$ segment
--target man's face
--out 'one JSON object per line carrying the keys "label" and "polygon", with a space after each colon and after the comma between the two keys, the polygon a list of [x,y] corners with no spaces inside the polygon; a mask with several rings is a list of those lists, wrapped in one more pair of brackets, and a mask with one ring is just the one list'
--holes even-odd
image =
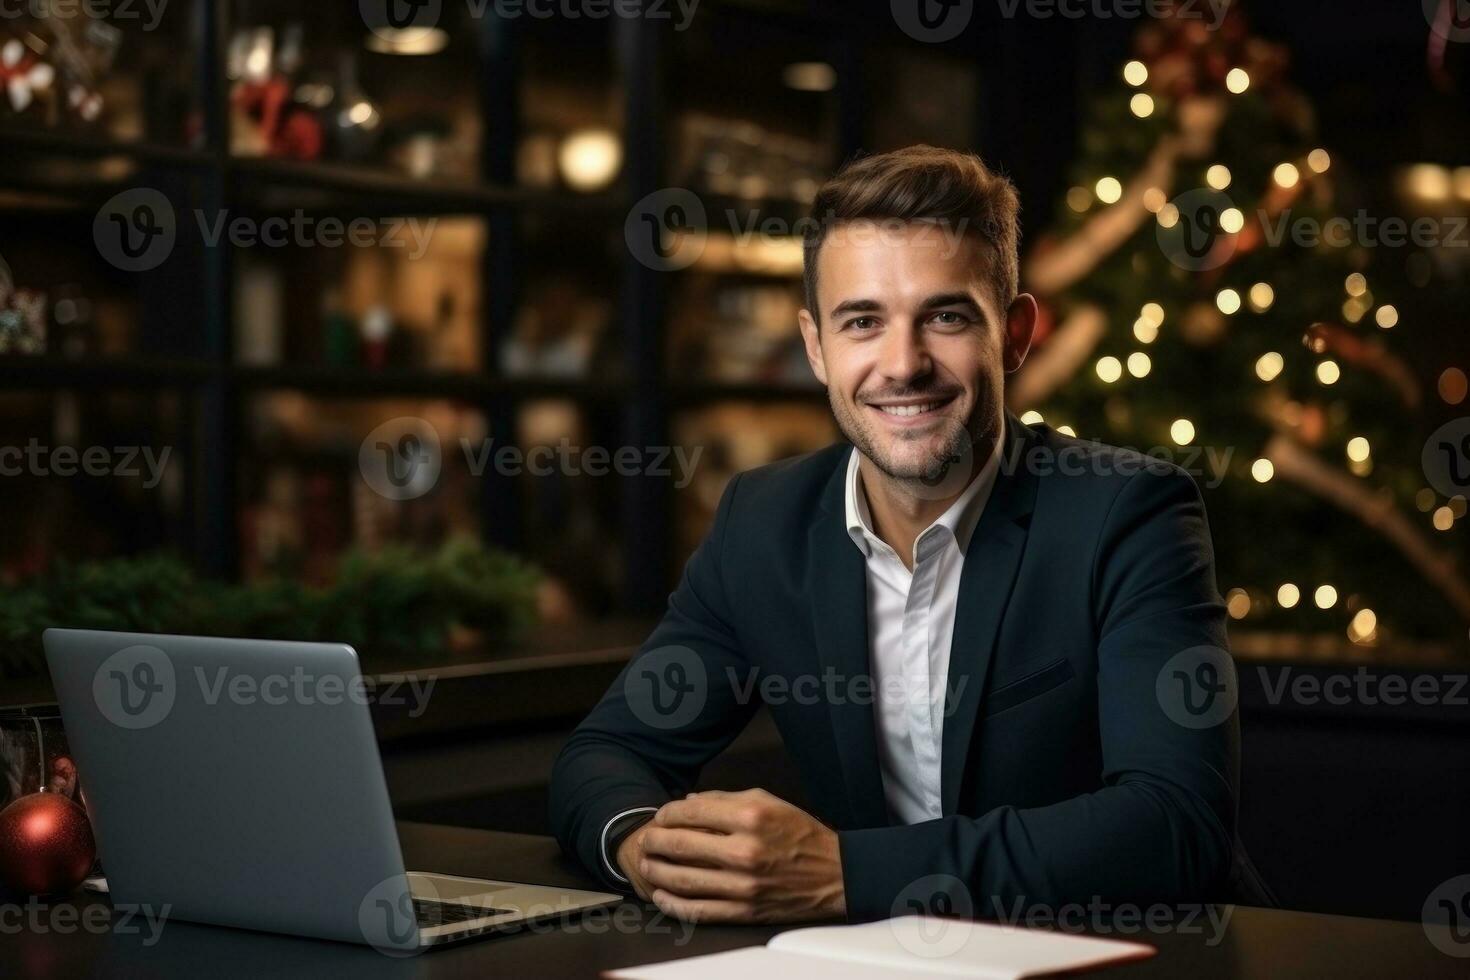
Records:
{"label": "man's face", "polygon": [[981,240],[932,223],[847,222],[834,227],[817,255],[817,311],[802,311],[801,322],[809,360],[819,380],[827,386],[834,415],[844,435],[883,472],[894,479],[936,486],[945,476],[958,476],[960,489],[968,481],[975,447],[988,454],[1003,422],[1004,374],[1021,366],[1035,321],[1035,301],[1023,294],[1009,310],[1000,309],[987,278],[990,259]]}

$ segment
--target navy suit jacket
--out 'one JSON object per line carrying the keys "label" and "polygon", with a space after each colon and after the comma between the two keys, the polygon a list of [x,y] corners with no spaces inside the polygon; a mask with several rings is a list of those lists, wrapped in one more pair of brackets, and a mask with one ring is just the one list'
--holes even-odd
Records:
{"label": "navy suit jacket", "polygon": [[1137,453],[1066,437],[1044,426],[1026,427],[1008,413],[1000,474],[965,554],[952,646],[942,738],[942,818],[896,826],[887,810],[877,755],[875,708],[859,682],[869,675],[864,559],[845,529],[844,480],[850,447],[844,444],[740,474],[729,482],[708,535],[688,563],[663,619],[628,667],[571,737],[555,764],[551,790],[552,824],[562,847],[612,887],[601,861],[601,834],[610,817],[634,806],[662,804],[691,792],[702,766],[729,744],[763,703],[769,708],[819,818],[838,831],[849,917],[858,921],[904,913],[916,887],[949,891],[954,907],[982,916],[1022,904],[1055,909],[1072,902],[1152,903],[1225,900],[1234,854],[1239,739],[1236,713],[1207,726],[1180,723],[1159,675],[1177,654],[1202,647],[1226,650],[1226,613],[1217,588],[1205,511],[1195,482],[1182,469]]}

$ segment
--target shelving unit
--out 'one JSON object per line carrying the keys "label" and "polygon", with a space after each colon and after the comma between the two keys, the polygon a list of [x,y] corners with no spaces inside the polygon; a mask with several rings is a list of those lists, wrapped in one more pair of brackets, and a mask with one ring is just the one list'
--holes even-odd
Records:
{"label": "shelving unit", "polygon": [[[423,180],[359,164],[232,156],[230,88],[224,67],[238,3],[190,0],[191,62],[198,85],[198,140],[187,146],[151,140],[125,142],[63,132],[0,129],[8,153],[42,161],[118,161],[97,184],[59,183],[48,190],[84,212],[129,186],[166,181],[196,209],[263,215],[288,210],[339,216],[460,215],[484,222],[478,317],[479,366],[474,370],[335,367],[310,363],[246,364],[236,361],[235,286],[239,251],[227,245],[199,249],[187,278],[198,295],[153,295],[174,319],[198,323],[188,352],[145,350],[123,356],[0,356],[0,390],[106,390],[179,393],[192,411],[187,549],[200,568],[229,578],[241,573],[241,486],[251,464],[243,426],[251,400],[283,392],[328,401],[418,398],[457,403],[478,412],[498,442],[513,441],[522,406],[550,399],[575,403],[624,446],[667,447],[677,413],[722,405],[825,405],[825,393],[813,386],[779,382],[705,380],[668,363],[666,337],[671,298],[681,276],[645,268],[622,247],[607,273],[615,285],[609,329],[616,347],[613,365],[583,378],[546,378],[508,374],[503,353],[531,275],[523,239],[532,218],[620,240],[630,205],[672,181],[669,154],[677,121],[669,100],[692,104],[700,95],[674,73],[688,71],[699,44],[656,20],[612,18],[601,29],[621,90],[613,101],[622,139],[621,177],[613,190],[588,194],[519,184],[517,151],[523,131],[529,33],[550,27],[488,16],[474,21],[480,141],[476,180]],[[712,4],[700,17],[725,18],[747,39],[774,37],[836,68],[826,149],[833,166],[864,147],[862,53],[874,31],[840,16]],[[660,610],[682,559],[673,489],[664,481],[635,478],[615,489],[608,540],[621,550],[616,614],[646,615]],[[510,480],[488,474],[478,482],[479,527],[487,541],[518,550],[525,547],[525,493]],[[804,204],[763,204],[761,213],[802,217]],[[7,183],[1,190],[38,195],[49,188]],[[738,202],[711,198],[713,208],[739,208]]]}

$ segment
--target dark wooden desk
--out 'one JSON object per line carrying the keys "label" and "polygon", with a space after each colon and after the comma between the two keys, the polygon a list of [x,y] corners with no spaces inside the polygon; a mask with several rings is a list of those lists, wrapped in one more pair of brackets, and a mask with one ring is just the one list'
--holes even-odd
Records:
{"label": "dark wooden desk", "polygon": [[[230,980],[261,977],[318,978],[345,976],[389,980],[463,978],[595,977],[602,970],[764,943],[777,930],[754,927],[686,926],[634,902],[577,922],[450,947],[407,959],[394,959],[363,947],[167,921],[153,941],[144,927],[134,934],[83,929],[74,918],[62,921],[60,905],[42,909],[40,929],[25,920],[31,911],[11,905],[0,914],[0,977],[34,980],[71,980],[78,977]],[[1236,907],[1218,944],[1208,945],[1214,931],[1146,933],[1128,937],[1156,945],[1160,955],[1144,963],[1117,968],[1110,974],[1121,978],[1360,977],[1465,977],[1470,960],[1453,958],[1432,947],[1419,924]],[[585,887],[588,880],[562,858],[554,842],[546,838],[406,823],[399,826],[408,868]],[[104,899],[79,896],[66,906],[102,906]]]}

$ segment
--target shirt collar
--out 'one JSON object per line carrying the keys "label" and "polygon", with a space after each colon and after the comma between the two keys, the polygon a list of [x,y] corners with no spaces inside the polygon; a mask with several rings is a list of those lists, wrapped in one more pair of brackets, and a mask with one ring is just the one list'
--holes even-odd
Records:
{"label": "shirt collar", "polygon": [[[995,446],[978,473],[964,491],[949,508],[915,539],[915,564],[919,543],[937,527],[942,527],[950,533],[962,554],[966,551],[995,484],[1000,462],[1001,437],[997,437]],[[855,447],[850,455],[845,481],[845,509],[847,529],[852,540],[865,557],[870,555],[873,547],[882,541],[872,529],[871,515],[860,477],[860,453]]]}

